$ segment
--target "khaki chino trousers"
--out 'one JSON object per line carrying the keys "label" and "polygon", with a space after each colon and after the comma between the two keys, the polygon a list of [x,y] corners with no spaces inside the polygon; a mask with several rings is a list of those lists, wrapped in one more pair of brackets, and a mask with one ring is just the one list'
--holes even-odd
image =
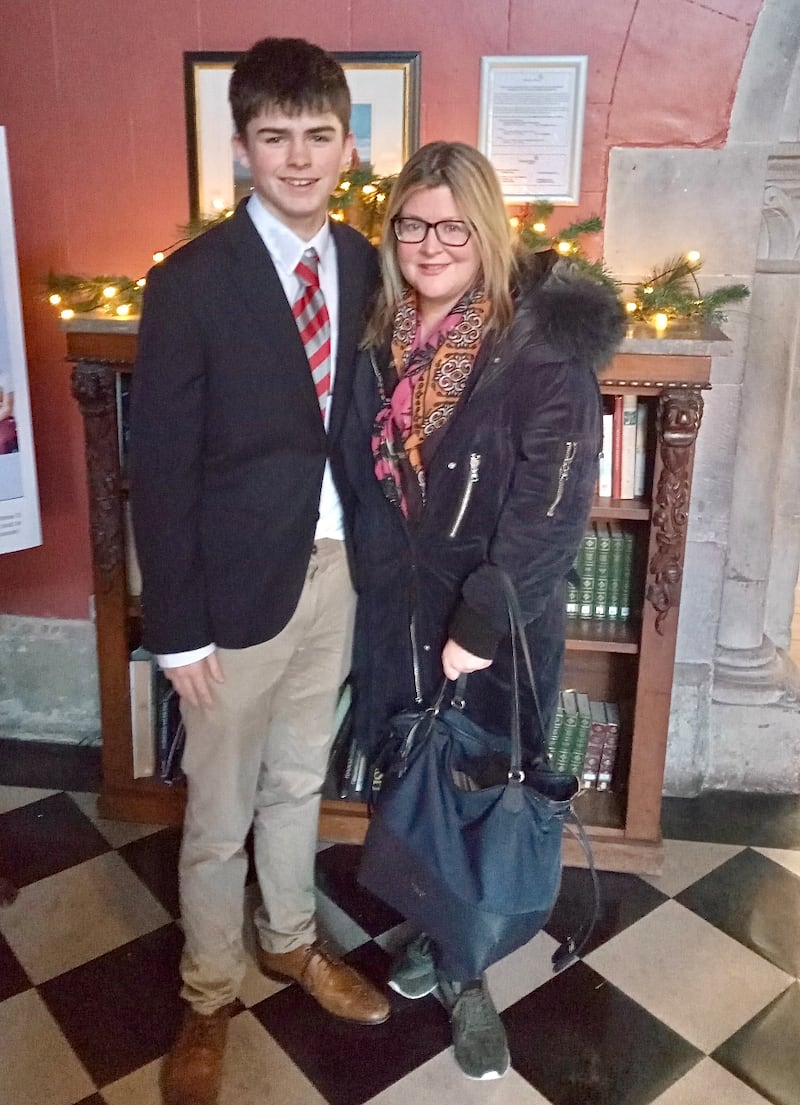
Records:
{"label": "khaki chino trousers", "polygon": [[211,709],[183,706],[187,737],[183,761],[188,795],[179,865],[180,900],[185,943],[181,964],[182,995],[198,1013],[210,1013],[236,999],[246,967],[242,938],[247,860],[244,843],[253,825],[255,866],[263,902],[254,915],[258,939],[269,952],[287,952],[316,939],[314,873],[321,789],[327,769],[338,690],[350,667],[355,601],[343,542],[325,539],[315,544],[298,606],[284,630],[269,642],[238,650],[218,650],[225,682],[214,686]]}

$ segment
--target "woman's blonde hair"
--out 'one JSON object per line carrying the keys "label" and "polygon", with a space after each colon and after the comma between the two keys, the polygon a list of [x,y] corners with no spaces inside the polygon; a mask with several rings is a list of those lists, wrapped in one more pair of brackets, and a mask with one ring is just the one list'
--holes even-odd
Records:
{"label": "woman's blonde hair", "polygon": [[511,234],[500,185],[493,167],[486,157],[473,147],[461,142],[436,141],[422,146],[406,163],[393,186],[383,228],[381,247],[382,269],[382,287],[366,328],[363,345],[371,348],[383,343],[390,332],[395,313],[405,294],[407,287],[398,263],[396,238],[391,220],[401,212],[409,196],[417,190],[447,186],[452,194],[459,214],[468,224],[477,247],[481,267],[483,288],[490,304],[485,327],[503,331],[510,323],[514,312],[510,288],[513,266]]}

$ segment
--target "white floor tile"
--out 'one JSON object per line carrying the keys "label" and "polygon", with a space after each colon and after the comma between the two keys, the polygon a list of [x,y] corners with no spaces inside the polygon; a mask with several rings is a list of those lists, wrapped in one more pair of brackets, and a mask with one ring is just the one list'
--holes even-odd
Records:
{"label": "white floor tile", "polygon": [[468,1080],[459,1070],[449,1049],[433,1058],[370,1100],[366,1105],[550,1105],[547,1099],[540,1094],[524,1079],[512,1070],[502,1079],[484,1082]]}
{"label": "white floor tile", "polygon": [[325,1101],[313,1085],[272,1038],[252,1014],[245,1012],[231,1020],[220,1105],[312,1105],[325,1105]]}
{"label": "white floor tile", "polygon": [[586,962],[624,992],[703,1051],[709,1053],[794,981],[788,975],[671,899],[588,955]]}
{"label": "white floor tile", "polygon": [[34,990],[29,990],[0,1003],[0,1098],[9,1105],[71,1105],[95,1092],[94,1084],[65,1038],[42,1000]]}
{"label": "white floor tile", "polygon": [[686,1075],[651,1103],[651,1105],[769,1105],[768,1101],[709,1058],[705,1058]]}
{"label": "white floor tile", "polygon": [[533,940],[489,968],[487,975],[490,991],[497,1009],[501,1012],[553,977],[551,956],[558,946],[558,942],[544,932],[540,932]]}
{"label": "white floor tile", "polygon": [[742,846],[666,839],[664,843],[664,869],[661,876],[641,876],[644,880],[664,893],[673,896],[713,870],[722,863],[743,850]]}
{"label": "white floor tile", "polygon": [[58,791],[42,789],[0,785],[0,814],[19,808],[58,793]]}
{"label": "white floor tile", "polygon": [[754,848],[754,850],[759,852],[766,857],[783,866],[794,874],[800,876],[800,850],[777,849],[765,848]]}
{"label": "white floor tile", "polygon": [[0,930],[32,981],[37,984],[97,957],[169,922],[171,918],[117,852],[110,852],[22,888],[16,901],[0,912]]}
{"label": "white floor tile", "polygon": [[98,830],[115,849],[135,840],[151,835],[164,827],[160,825],[125,822],[107,819],[100,817],[97,811],[97,794],[89,792],[69,792],[72,799],[81,810],[93,823]]}

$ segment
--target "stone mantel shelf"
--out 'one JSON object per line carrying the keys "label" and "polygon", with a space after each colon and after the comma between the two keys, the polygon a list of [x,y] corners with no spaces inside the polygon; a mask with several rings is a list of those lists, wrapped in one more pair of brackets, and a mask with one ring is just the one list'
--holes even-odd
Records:
{"label": "stone mantel shelf", "polygon": [[[619,349],[619,353],[700,356],[730,355],[732,341],[714,324],[700,324],[672,323],[663,335],[656,334],[649,324],[638,322],[627,327],[626,334]],[[88,313],[78,317],[60,322],[60,329],[69,332],[124,334],[134,334],[138,332],[139,318],[115,319],[101,313]]]}

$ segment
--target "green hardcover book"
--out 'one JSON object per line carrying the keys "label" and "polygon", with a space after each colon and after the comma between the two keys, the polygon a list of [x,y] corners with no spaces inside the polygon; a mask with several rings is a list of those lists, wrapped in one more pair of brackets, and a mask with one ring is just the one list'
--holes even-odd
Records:
{"label": "green hardcover book", "polygon": [[590,712],[590,703],[588,695],[582,692],[576,692],[576,701],[578,716],[578,724],[575,742],[571,751],[569,770],[580,779],[583,774],[583,769],[590,732],[591,719]]}
{"label": "green hardcover book", "polygon": [[546,749],[549,757],[552,763],[559,744],[559,740],[563,736],[564,718],[564,710],[559,696],[559,704],[556,709],[550,734],[547,740]]}
{"label": "green hardcover book", "polygon": [[620,596],[621,590],[621,581],[624,545],[624,531],[618,523],[612,521],[609,525],[610,548],[609,555],[608,584],[608,620],[620,620],[621,616]]}
{"label": "green hardcover book", "polygon": [[631,529],[623,530],[623,552],[620,579],[620,621],[629,621],[631,614],[631,601],[632,573],[634,542],[634,535]]}
{"label": "green hardcover book", "polygon": [[584,536],[582,543],[582,564],[580,594],[579,616],[583,619],[591,619],[593,615],[596,565],[597,555],[597,535],[595,530],[589,530]]}
{"label": "green hardcover book", "polygon": [[572,755],[572,751],[578,738],[579,717],[577,703],[577,696],[575,690],[565,690],[562,694],[564,714],[564,721],[563,732],[556,751],[553,764],[554,768],[559,771],[569,771]]}
{"label": "green hardcover book", "polygon": [[608,617],[608,605],[609,573],[611,540],[608,522],[593,523],[593,529],[597,537],[596,556],[595,583],[593,605],[593,617],[597,619],[604,619]]}

